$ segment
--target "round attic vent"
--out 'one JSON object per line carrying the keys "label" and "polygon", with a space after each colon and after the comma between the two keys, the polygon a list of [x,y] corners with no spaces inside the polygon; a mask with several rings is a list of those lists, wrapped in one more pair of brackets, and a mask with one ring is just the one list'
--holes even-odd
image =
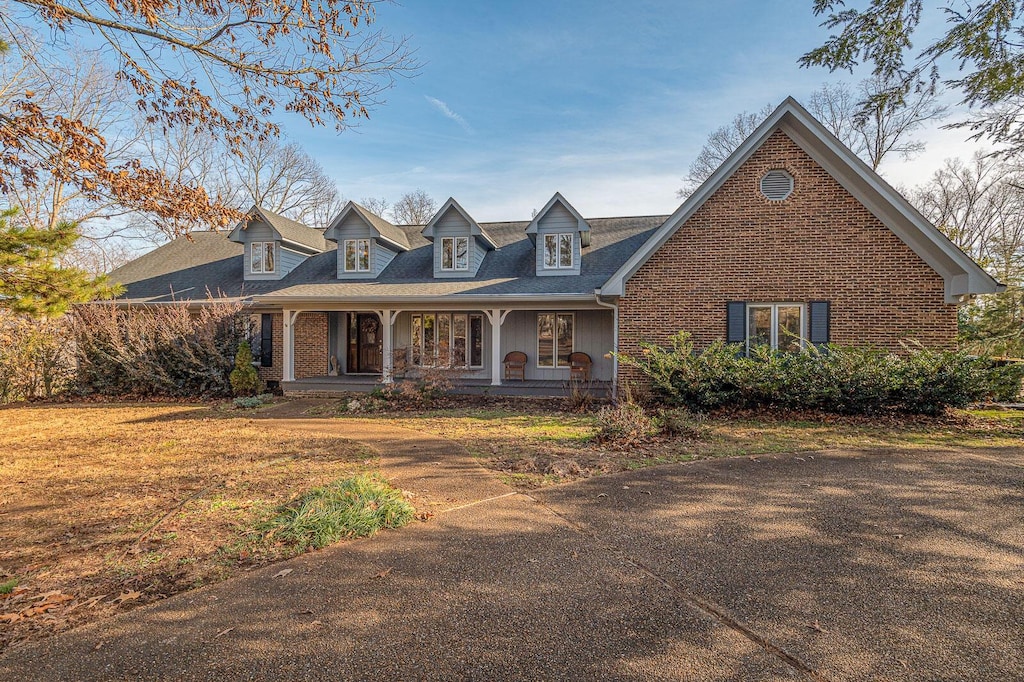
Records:
{"label": "round attic vent", "polygon": [[790,174],[783,170],[771,170],[762,177],[760,183],[760,192],[768,199],[774,201],[780,201],[789,197],[793,190],[794,186],[794,179]]}

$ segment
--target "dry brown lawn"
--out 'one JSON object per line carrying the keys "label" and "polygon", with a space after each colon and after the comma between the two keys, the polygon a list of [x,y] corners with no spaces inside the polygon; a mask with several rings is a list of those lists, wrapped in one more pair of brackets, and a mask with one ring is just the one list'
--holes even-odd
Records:
{"label": "dry brown lawn", "polygon": [[311,488],[374,466],[375,455],[364,446],[337,438],[303,436],[270,429],[249,414],[217,406],[169,404],[75,404],[0,408],[0,594],[0,632],[0,649],[17,640],[41,636],[139,604],[149,602],[290,555],[290,548],[264,541],[252,527],[272,509]]}

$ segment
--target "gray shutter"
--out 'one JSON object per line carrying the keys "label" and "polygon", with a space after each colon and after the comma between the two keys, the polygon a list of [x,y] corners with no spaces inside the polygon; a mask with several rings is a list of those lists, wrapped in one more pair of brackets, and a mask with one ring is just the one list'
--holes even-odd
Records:
{"label": "gray shutter", "polygon": [[727,343],[744,343],[746,339],[746,302],[742,301],[731,301],[727,303]]}
{"label": "gray shutter", "polygon": [[809,342],[818,346],[830,343],[830,303],[827,301],[810,301],[808,304],[808,338]]}
{"label": "gray shutter", "polygon": [[273,367],[273,314],[261,314],[261,336],[260,363],[262,367]]}

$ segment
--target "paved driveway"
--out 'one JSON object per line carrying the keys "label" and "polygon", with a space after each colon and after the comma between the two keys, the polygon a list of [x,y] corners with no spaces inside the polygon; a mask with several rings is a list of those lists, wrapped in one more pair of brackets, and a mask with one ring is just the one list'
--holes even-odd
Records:
{"label": "paved driveway", "polygon": [[6,653],[0,659],[0,679],[409,679],[862,680],[1024,680],[1024,454],[1020,451],[844,453],[738,459],[662,467],[586,481],[527,496],[511,493],[478,468],[453,444],[411,432],[377,432],[373,422],[299,420],[278,427],[330,430],[380,445],[388,472],[438,512],[428,523],[315,553]]}

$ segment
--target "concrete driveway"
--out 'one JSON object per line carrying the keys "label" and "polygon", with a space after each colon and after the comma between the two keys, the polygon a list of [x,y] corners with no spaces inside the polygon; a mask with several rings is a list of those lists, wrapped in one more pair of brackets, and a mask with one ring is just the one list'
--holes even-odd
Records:
{"label": "concrete driveway", "polygon": [[841,452],[712,461],[654,468],[521,495],[502,487],[452,443],[409,431],[378,432],[380,425],[353,420],[281,420],[279,428],[325,429],[379,446],[387,473],[438,513],[429,522],[315,553],[37,643],[14,648],[0,657],[0,679],[202,679],[338,679],[867,680],[1024,680],[1024,454],[1021,450],[887,453]]}

